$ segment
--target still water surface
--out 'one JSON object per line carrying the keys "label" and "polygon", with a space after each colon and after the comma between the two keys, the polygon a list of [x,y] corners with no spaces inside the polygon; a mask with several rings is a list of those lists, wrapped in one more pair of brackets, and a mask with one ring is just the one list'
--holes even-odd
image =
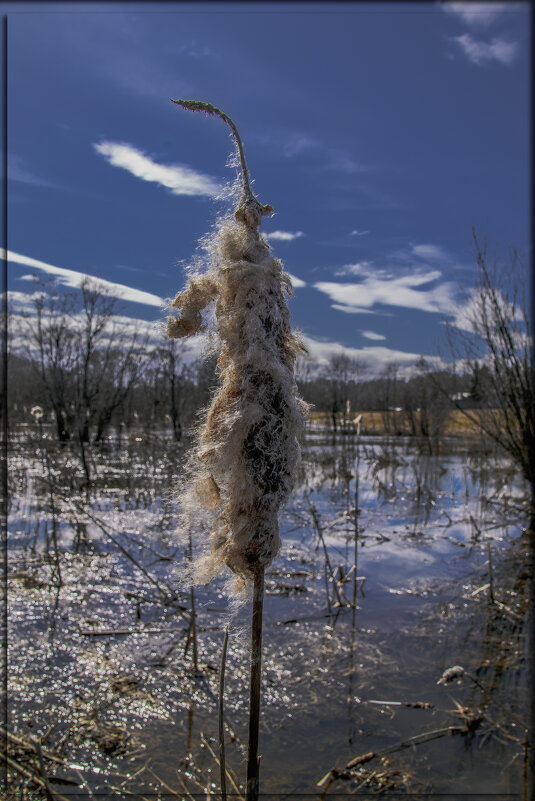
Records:
{"label": "still water surface", "polygon": [[[439,456],[423,455],[415,441],[347,438],[334,442],[317,431],[305,449],[298,485],[281,518],[282,552],[265,577],[261,740],[261,793],[331,795],[351,793],[523,793],[525,719],[528,715],[525,629],[527,609],[526,535],[520,482],[506,462],[488,463],[451,445]],[[189,637],[190,592],[178,584],[176,566],[184,557],[174,538],[174,504],[169,488],[181,469],[176,453],[156,454],[143,441],[115,449],[95,462],[95,483],[90,495],[65,481],[75,468],[64,460],[44,462],[43,450],[19,447],[13,456],[9,524],[9,730],[24,738],[40,736],[45,747],[65,759],[49,769],[54,788],[70,799],[93,790],[116,798],[155,793],[163,798],[219,791],[217,724],[218,675],[224,626],[230,623],[225,694],[227,764],[240,790],[244,783],[248,696],[248,604],[231,618],[221,582],[195,589],[198,676],[193,673],[193,643]],[[446,669],[462,665],[465,677],[437,684]],[[347,769],[350,760],[372,752],[376,755]]]}

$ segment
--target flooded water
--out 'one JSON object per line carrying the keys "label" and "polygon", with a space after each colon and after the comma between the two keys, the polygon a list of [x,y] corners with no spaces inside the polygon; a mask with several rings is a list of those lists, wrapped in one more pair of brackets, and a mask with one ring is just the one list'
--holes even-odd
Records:
{"label": "flooded water", "polygon": [[[489,461],[456,443],[445,443],[441,456],[422,455],[417,442],[402,439],[332,438],[317,431],[309,434],[296,489],[281,518],[282,552],[267,574],[264,611],[260,781],[262,797],[309,794],[314,798],[357,793],[478,793],[523,794],[526,768],[527,685],[528,541],[525,491],[509,463]],[[141,438],[94,457],[92,491],[82,488],[76,456],[18,442],[12,449],[9,525],[9,732],[24,744],[10,741],[10,755],[35,781],[14,770],[12,780],[44,798],[37,756],[26,744],[39,739],[50,788],[63,797],[173,798],[219,793],[218,684],[224,626],[229,623],[228,606],[219,581],[195,589],[196,638],[191,637],[191,594],[177,583],[176,566],[185,556],[174,540],[174,506],[170,489],[180,472],[181,452]],[[243,793],[248,721],[248,607],[247,603],[230,622],[224,702],[228,793]],[[460,665],[451,681],[441,680],[445,670]]]}

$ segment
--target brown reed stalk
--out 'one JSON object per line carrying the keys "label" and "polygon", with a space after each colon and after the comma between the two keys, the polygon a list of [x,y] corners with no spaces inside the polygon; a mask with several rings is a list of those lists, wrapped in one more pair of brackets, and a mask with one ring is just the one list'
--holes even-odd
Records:
{"label": "brown reed stalk", "polygon": [[[192,643],[193,665],[194,676],[197,677],[199,675],[198,662],[197,634],[196,619],[195,596],[194,586],[191,582],[190,591],[190,631],[188,637],[191,637]],[[188,533],[189,535],[189,544],[188,557],[191,564],[193,557],[193,547],[191,533],[191,528]]]}
{"label": "brown reed stalk", "polygon": [[218,720],[219,751],[221,796],[222,801],[226,801],[226,770],[225,753],[224,730],[224,690],[225,672],[229,630],[227,625],[225,631],[222,650],[220,670],[219,685]]}
{"label": "brown reed stalk", "polygon": [[494,583],[493,570],[491,548],[490,541],[487,541],[488,564],[489,584],[489,600],[490,604],[493,604],[495,600],[494,593]]}
{"label": "brown reed stalk", "polygon": [[315,530],[324,552],[324,577],[326,588],[326,596],[329,615],[331,612],[331,602],[329,588],[329,583],[332,583],[338,606],[340,607],[344,606],[338,587],[334,571],[330,559],[323,532],[323,527],[320,521],[319,514],[315,505],[309,500],[309,508]]}
{"label": "brown reed stalk", "polygon": [[247,769],[246,801],[257,801],[259,792],[259,762],[258,751],[260,708],[261,671],[262,623],[264,588],[264,567],[259,563],[255,570],[254,579],[251,636],[250,667],[249,729]]}

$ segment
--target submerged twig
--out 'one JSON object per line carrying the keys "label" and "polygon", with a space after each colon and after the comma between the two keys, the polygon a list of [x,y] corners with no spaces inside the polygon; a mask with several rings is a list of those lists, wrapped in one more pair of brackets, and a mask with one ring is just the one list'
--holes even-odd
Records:
{"label": "submerged twig", "polygon": [[[225,772],[226,776],[229,780],[233,787],[235,791],[232,795],[236,795],[240,799],[244,799],[244,796],[239,786],[237,781],[232,772],[229,768],[225,766]],[[206,737],[202,731],[201,733],[201,741],[205,746],[212,756],[217,764],[221,767],[221,761],[215,752],[212,748],[209,741]]]}
{"label": "submerged twig", "polygon": [[[35,774],[25,768],[12,758],[0,751],[0,758],[10,767],[22,776],[38,785],[46,791],[46,785],[45,781]],[[55,799],[52,801],[70,801],[66,797],[54,791]]]}
{"label": "submerged twig", "polygon": [[331,785],[339,779],[355,778],[354,769],[365,763],[413,746],[419,745],[447,735],[463,734],[468,732],[468,727],[448,726],[428,732],[423,732],[379,751],[371,751],[356,757],[347,762],[343,769],[333,768],[316,784],[324,788],[320,799],[324,799]]}
{"label": "submerged twig", "polygon": [[41,750],[41,746],[40,742],[38,738],[32,738],[32,742],[36,751],[38,759],[41,774],[43,778],[45,785],[45,790],[47,801],[55,801],[53,793],[48,778],[44,765],[43,755]]}
{"label": "submerged twig", "polygon": [[[167,600],[172,601],[176,600],[176,596],[171,588],[167,584],[164,590],[160,583],[153,577],[117,539],[110,531],[110,526],[104,523],[95,515],[88,511],[86,507],[70,496],[56,484],[53,484],[54,490],[65,502],[69,503],[82,515],[86,517],[94,523],[102,532],[123,554],[128,559],[140,570],[146,578],[160,593]],[[178,607],[180,613],[185,617],[182,607]],[[47,484],[47,480],[41,477],[42,481]]]}

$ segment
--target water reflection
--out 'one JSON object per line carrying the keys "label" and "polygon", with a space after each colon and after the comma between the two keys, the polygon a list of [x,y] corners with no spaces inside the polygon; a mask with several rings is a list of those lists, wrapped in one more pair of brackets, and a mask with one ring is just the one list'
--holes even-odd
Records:
{"label": "water reflection", "polygon": [[[492,465],[447,447],[440,454],[423,454],[408,440],[338,437],[334,446],[313,435],[300,470],[300,483],[282,518],[283,552],[266,576],[262,738],[262,789],[279,793],[418,792],[523,791],[527,680],[526,620],[529,604],[528,534],[520,484],[507,464]],[[217,681],[222,632],[227,618],[219,583],[195,591],[199,678],[193,677],[189,593],[176,585],[173,564],[184,557],[173,538],[172,451],[124,442],[121,447],[99,455],[88,502],[85,491],[65,493],[68,454],[50,455],[53,482],[43,481],[40,457],[21,447],[14,458],[10,522],[10,716],[14,734],[25,740],[34,735],[67,766],[80,765],[83,781],[94,790],[116,787],[132,792],[157,786],[179,794],[199,793],[217,783],[218,769],[210,750],[217,735]],[[248,696],[247,607],[233,621],[228,656],[225,700],[228,766],[237,778],[243,775]],[[459,663],[467,673],[460,684],[437,685],[445,669]],[[22,765],[39,769],[34,755],[15,752]],[[431,739],[431,733],[452,729],[457,735]],[[357,756],[377,755],[345,769]],[[316,783],[330,775],[322,790]]]}

